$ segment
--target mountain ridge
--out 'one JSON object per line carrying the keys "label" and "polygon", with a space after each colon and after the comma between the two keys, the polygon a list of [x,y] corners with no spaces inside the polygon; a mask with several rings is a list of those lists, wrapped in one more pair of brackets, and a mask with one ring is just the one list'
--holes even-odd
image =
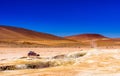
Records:
{"label": "mountain ridge", "polygon": [[[65,38],[60,37],[50,34],[46,33],[38,32],[31,30],[30,30],[23,28],[16,27],[10,26],[2,26],[4,25],[0,26],[0,35],[2,35],[0,38],[1,39],[8,39],[6,38],[11,39],[16,39],[14,38],[21,39],[21,38],[25,39],[23,38],[28,39],[35,39],[33,38],[40,39],[41,38],[42,39],[46,39],[55,40],[53,39],[58,40],[60,39],[61,40]],[[2,36],[3,36],[3,37],[2,38]]]}
{"label": "mountain ridge", "polygon": [[56,36],[51,34],[46,33],[38,32],[31,30],[23,28],[16,27],[12,26],[2,26],[4,25],[0,26],[0,47],[5,47],[9,46],[16,47],[35,47],[33,46],[38,47],[90,47],[91,44],[90,44],[92,40],[95,40],[95,43],[99,46],[106,46],[110,45],[111,46],[115,45],[118,46],[120,45],[120,38],[109,38],[104,36],[100,34],[82,34],[69,36],[63,37]]}
{"label": "mountain ridge", "polygon": [[64,38],[76,40],[87,40],[98,39],[109,38],[107,37],[106,37],[100,34],[91,34],[93,33],[89,34],[91,33],[87,33],[85,34],[81,34],[69,36],[64,37]]}

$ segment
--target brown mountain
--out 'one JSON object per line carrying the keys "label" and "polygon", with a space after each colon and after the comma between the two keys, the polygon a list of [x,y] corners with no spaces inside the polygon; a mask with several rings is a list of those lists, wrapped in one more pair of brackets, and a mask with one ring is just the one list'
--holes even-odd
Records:
{"label": "brown mountain", "polygon": [[37,32],[30,30],[22,28],[15,27],[11,26],[0,26],[0,39],[9,39],[7,40],[12,39],[19,40],[23,39],[32,40],[62,40],[65,38],[60,37],[45,33]]}
{"label": "brown mountain", "polygon": [[30,47],[39,46],[51,46],[49,47],[54,46],[62,46],[70,44],[73,44],[71,43],[75,41],[69,40],[64,38],[49,34],[45,33],[38,32],[22,28],[15,27],[11,26],[7,26],[1,25],[0,28],[0,47],[4,47],[8,46],[12,47],[10,46],[14,47],[21,46],[19,47],[23,46],[21,47],[28,46],[32,46]]}
{"label": "brown mountain", "polygon": [[78,35],[68,36],[64,38],[75,40],[86,40],[99,39],[108,38],[104,36],[99,34],[79,34],[81,35]]}
{"label": "brown mountain", "polygon": [[84,46],[82,47],[90,46],[91,39],[92,40],[98,40],[94,42],[99,46],[112,46],[116,45],[114,46],[119,46],[120,44],[120,39],[118,38],[113,38],[115,39],[109,38],[108,38],[99,34],[85,34],[70,36],[65,37],[65,38],[45,33],[38,32],[22,28],[15,27],[11,26],[7,26],[1,25],[0,28],[0,47],[80,47]]}
{"label": "brown mountain", "polygon": [[93,45],[98,46],[96,47],[109,48],[116,48],[120,46],[120,38],[109,38],[99,34],[79,34],[81,35],[68,36],[64,38],[75,40],[79,42],[82,42],[82,45],[85,45],[85,47],[88,46],[93,47]]}

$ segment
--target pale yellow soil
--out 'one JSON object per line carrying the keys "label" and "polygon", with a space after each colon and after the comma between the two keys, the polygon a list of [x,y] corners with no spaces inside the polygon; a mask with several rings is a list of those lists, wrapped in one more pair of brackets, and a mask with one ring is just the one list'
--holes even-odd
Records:
{"label": "pale yellow soil", "polygon": [[[49,68],[39,69],[30,69],[18,70],[14,70],[2,71],[0,72],[0,76],[120,76],[120,49],[83,49],[87,51],[88,51],[86,55],[77,59],[76,58],[76,63],[74,65],[62,66],[53,67]],[[2,58],[10,58],[4,55],[8,54],[6,55],[10,56],[15,57],[18,55],[18,57],[20,57],[24,55],[25,56],[29,49],[30,50],[34,50],[39,53],[43,56],[51,56],[60,54],[64,54],[64,53],[66,54],[72,52],[80,51],[82,49],[78,48],[35,48],[37,49],[33,48],[21,48],[23,49],[18,48],[14,49],[16,48],[9,48],[3,49],[3,48],[0,50],[6,50],[6,51],[1,51],[2,53],[0,55],[5,57]],[[9,49],[8,53],[7,54],[7,49],[8,51]],[[23,51],[24,49],[26,51]],[[22,51],[20,51],[21,49]]]}
{"label": "pale yellow soil", "polygon": [[82,48],[0,48],[0,59],[5,59],[10,58],[8,59],[13,58],[21,57],[26,56],[28,55],[26,54],[30,51],[33,51],[40,54],[42,56],[53,56],[62,54],[66,54],[72,52],[81,51]]}

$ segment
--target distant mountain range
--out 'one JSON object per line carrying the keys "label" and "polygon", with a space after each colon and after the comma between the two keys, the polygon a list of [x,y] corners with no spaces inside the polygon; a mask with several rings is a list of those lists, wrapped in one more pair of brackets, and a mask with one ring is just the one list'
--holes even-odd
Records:
{"label": "distant mountain range", "polygon": [[120,39],[118,38],[115,39],[109,38],[99,34],[83,34],[70,36],[64,37],[60,37],[50,34],[39,32],[34,31],[22,28],[17,27],[9,26],[0,25],[0,47],[75,47],[86,46],[90,46],[90,42],[93,40],[96,40],[96,43],[100,45],[100,46],[103,45],[105,46],[109,44],[106,43],[117,45],[119,45]]}

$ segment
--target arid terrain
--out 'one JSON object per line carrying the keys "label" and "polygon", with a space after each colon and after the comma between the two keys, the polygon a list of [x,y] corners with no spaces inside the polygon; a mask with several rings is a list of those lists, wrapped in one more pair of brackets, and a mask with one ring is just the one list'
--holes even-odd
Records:
{"label": "arid terrain", "polygon": [[0,76],[120,76],[120,0],[0,0]]}
{"label": "arid terrain", "polygon": [[[0,72],[0,76],[120,76],[120,38],[111,38],[98,34],[86,34],[76,35],[64,37],[60,37],[50,34],[38,32],[22,28],[7,26],[0,26]],[[38,54],[41,56],[35,56],[31,57],[27,55],[29,51],[33,51]]]}
{"label": "arid terrain", "polygon": [[[53,63],[53,64],[56,63],[55,65],[50,67],[46,67],[31,69],[30,68],[28,69],[24,68],[15,70],[16,69],[10,70],[10,69],[2,71],[0,71],[0,75],[3,76],[119,76],[120,74],[120,49],[86,49],[82,48],[82,50],[79,48],[21,48],[3,48],[0,50],[4,50],[4,51],[0,53],[1,62],[0,64],[1,66],[12,65],[12,64],[17,65],[21,65],[21,68],[23,64],[32,63],[33,65],[39,62],[39,61],[42,62],[43,60],[44,64],[42,64],[38,63],[41,65],[47,64],[44,62],[47,60],[43,59],[44,60],[39,59],[35,59],[33,58],[32,60],[26,59],[19,59],[24,56],[25,57],[29,49],[30,50],[34,50],[34,51],[39,53],[43,58],[46,57],[52,57],[58,55],[64,54],[70,56],[68,55],[73,55],[76,57],[65,58],[66,61],[67,58],[67,62],[61,61],[64,60],[64,59],[49,59],[50,61],[54,60],[58,60],[58,61]],[[75,53],[79,53],[84,51],[85,55],[78,57],[77,58]],[[5,57],[5,58],[2,57],[6,56]],[[65,64],[65,65],[63,64],[64,62]]]}
{"label": "arid terrain", "polygon": [[44,48],[45,46],[45,48],[52,47],[70,47],[74,48],[83,47],[94,47],[90,45],[94,45],[98,47],[110,48],[119,47],[120,43],[120,38],[112,38],[106,37],[102,35],[98,34],[83,34],[70,36],[64,37],[60,37],[50,34],[39,32],[18,27],[8,26],[2,26],[1,24],[0,29],[0,47],[22,47],[20,48],[27,47],[40,47]]}

